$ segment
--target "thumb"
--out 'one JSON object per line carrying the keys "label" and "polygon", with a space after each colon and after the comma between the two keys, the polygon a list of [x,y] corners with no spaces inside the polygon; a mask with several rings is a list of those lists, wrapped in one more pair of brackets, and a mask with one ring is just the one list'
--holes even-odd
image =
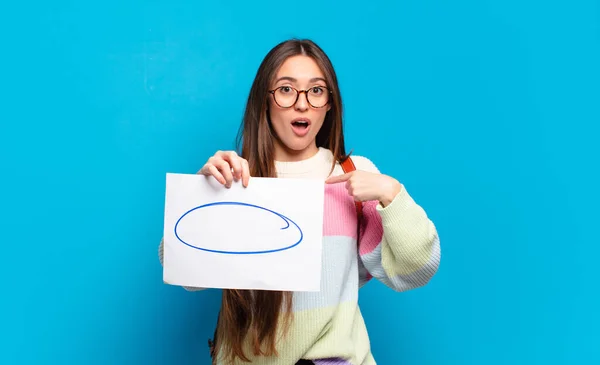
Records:
{"label": "thumb", "polygon": [[325,183],[329,184],[333,184],[347,181],[351,176],[351,173],[347,173],[342,175],[336,176],[332,176],[327,179],[326,179]]}

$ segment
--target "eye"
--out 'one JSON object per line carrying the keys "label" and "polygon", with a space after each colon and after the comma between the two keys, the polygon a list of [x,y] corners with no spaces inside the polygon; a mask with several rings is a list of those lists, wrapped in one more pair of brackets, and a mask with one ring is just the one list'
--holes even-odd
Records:
{"label": "eye", "polygon": [[314,87],[310,89],[310,92],[314,94],[319,95],[323,93],[324,91],[322,87]]}
{"label": "eye", "polygon": [[288,86],[284,86],[280,87],[280,92],[285,93],[283,94],[287,93],[291,93],[292,92],[292,88]]}

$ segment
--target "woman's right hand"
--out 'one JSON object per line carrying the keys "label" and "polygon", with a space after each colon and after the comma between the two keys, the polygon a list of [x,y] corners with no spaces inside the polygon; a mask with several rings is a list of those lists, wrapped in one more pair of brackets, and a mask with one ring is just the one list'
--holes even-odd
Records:
{"label": "woman's right hand", "polygon": [[248,161],[240,156],[234,151],[219,151],[210,158],[198,173],[208,176],[212,176],[227,188],[231,187],[233,180],[238,181],[241,179],[244,187],[248,186],[250,175]]}

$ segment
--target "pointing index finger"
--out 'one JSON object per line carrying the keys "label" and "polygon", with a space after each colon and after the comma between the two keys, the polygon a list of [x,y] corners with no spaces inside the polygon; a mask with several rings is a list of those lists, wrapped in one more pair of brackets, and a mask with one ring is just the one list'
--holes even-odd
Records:
{"label": "pointing index finger", "polygon": [[351,176],[352,173],[347,173],[342,175],[336,176],[332,176],[328,178],[325,182],[329,184],[333,184],[347,181]]}

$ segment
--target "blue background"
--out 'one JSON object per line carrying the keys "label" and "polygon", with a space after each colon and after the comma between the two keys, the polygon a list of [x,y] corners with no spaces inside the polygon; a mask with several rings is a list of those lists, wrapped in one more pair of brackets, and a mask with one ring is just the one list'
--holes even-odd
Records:
{"label": "blue background", "polygon": [[1,76],[2,245],[1,360],[2,364],[208,364],[206,341],[214,327],[221,292],[216,290],[194,293],[164,284],[156,250],[162,234],[165,172],[195,173],[215,150],[232,148],[249,88],[262,57],[278,42],[290,37],[310,37],[319,43],[332,58],[340,79],[345,105],[348,148],[373,160],[383,172],[400,179],[435,222],[441,236],[443,259],[439,273],[426,288],[398,294],[373,281],[361,291],[360,303],[370,331],[373,351],[380,364],[600,364],[600,301],[598,297],[598,147],[600,87],[600,4],[596,1],[550,1],[482,0],[319,3],[301,2],[174,2],[163,0],[141,2],[108,0],[91,2],[28,2],[4,4],[0,12]]}

